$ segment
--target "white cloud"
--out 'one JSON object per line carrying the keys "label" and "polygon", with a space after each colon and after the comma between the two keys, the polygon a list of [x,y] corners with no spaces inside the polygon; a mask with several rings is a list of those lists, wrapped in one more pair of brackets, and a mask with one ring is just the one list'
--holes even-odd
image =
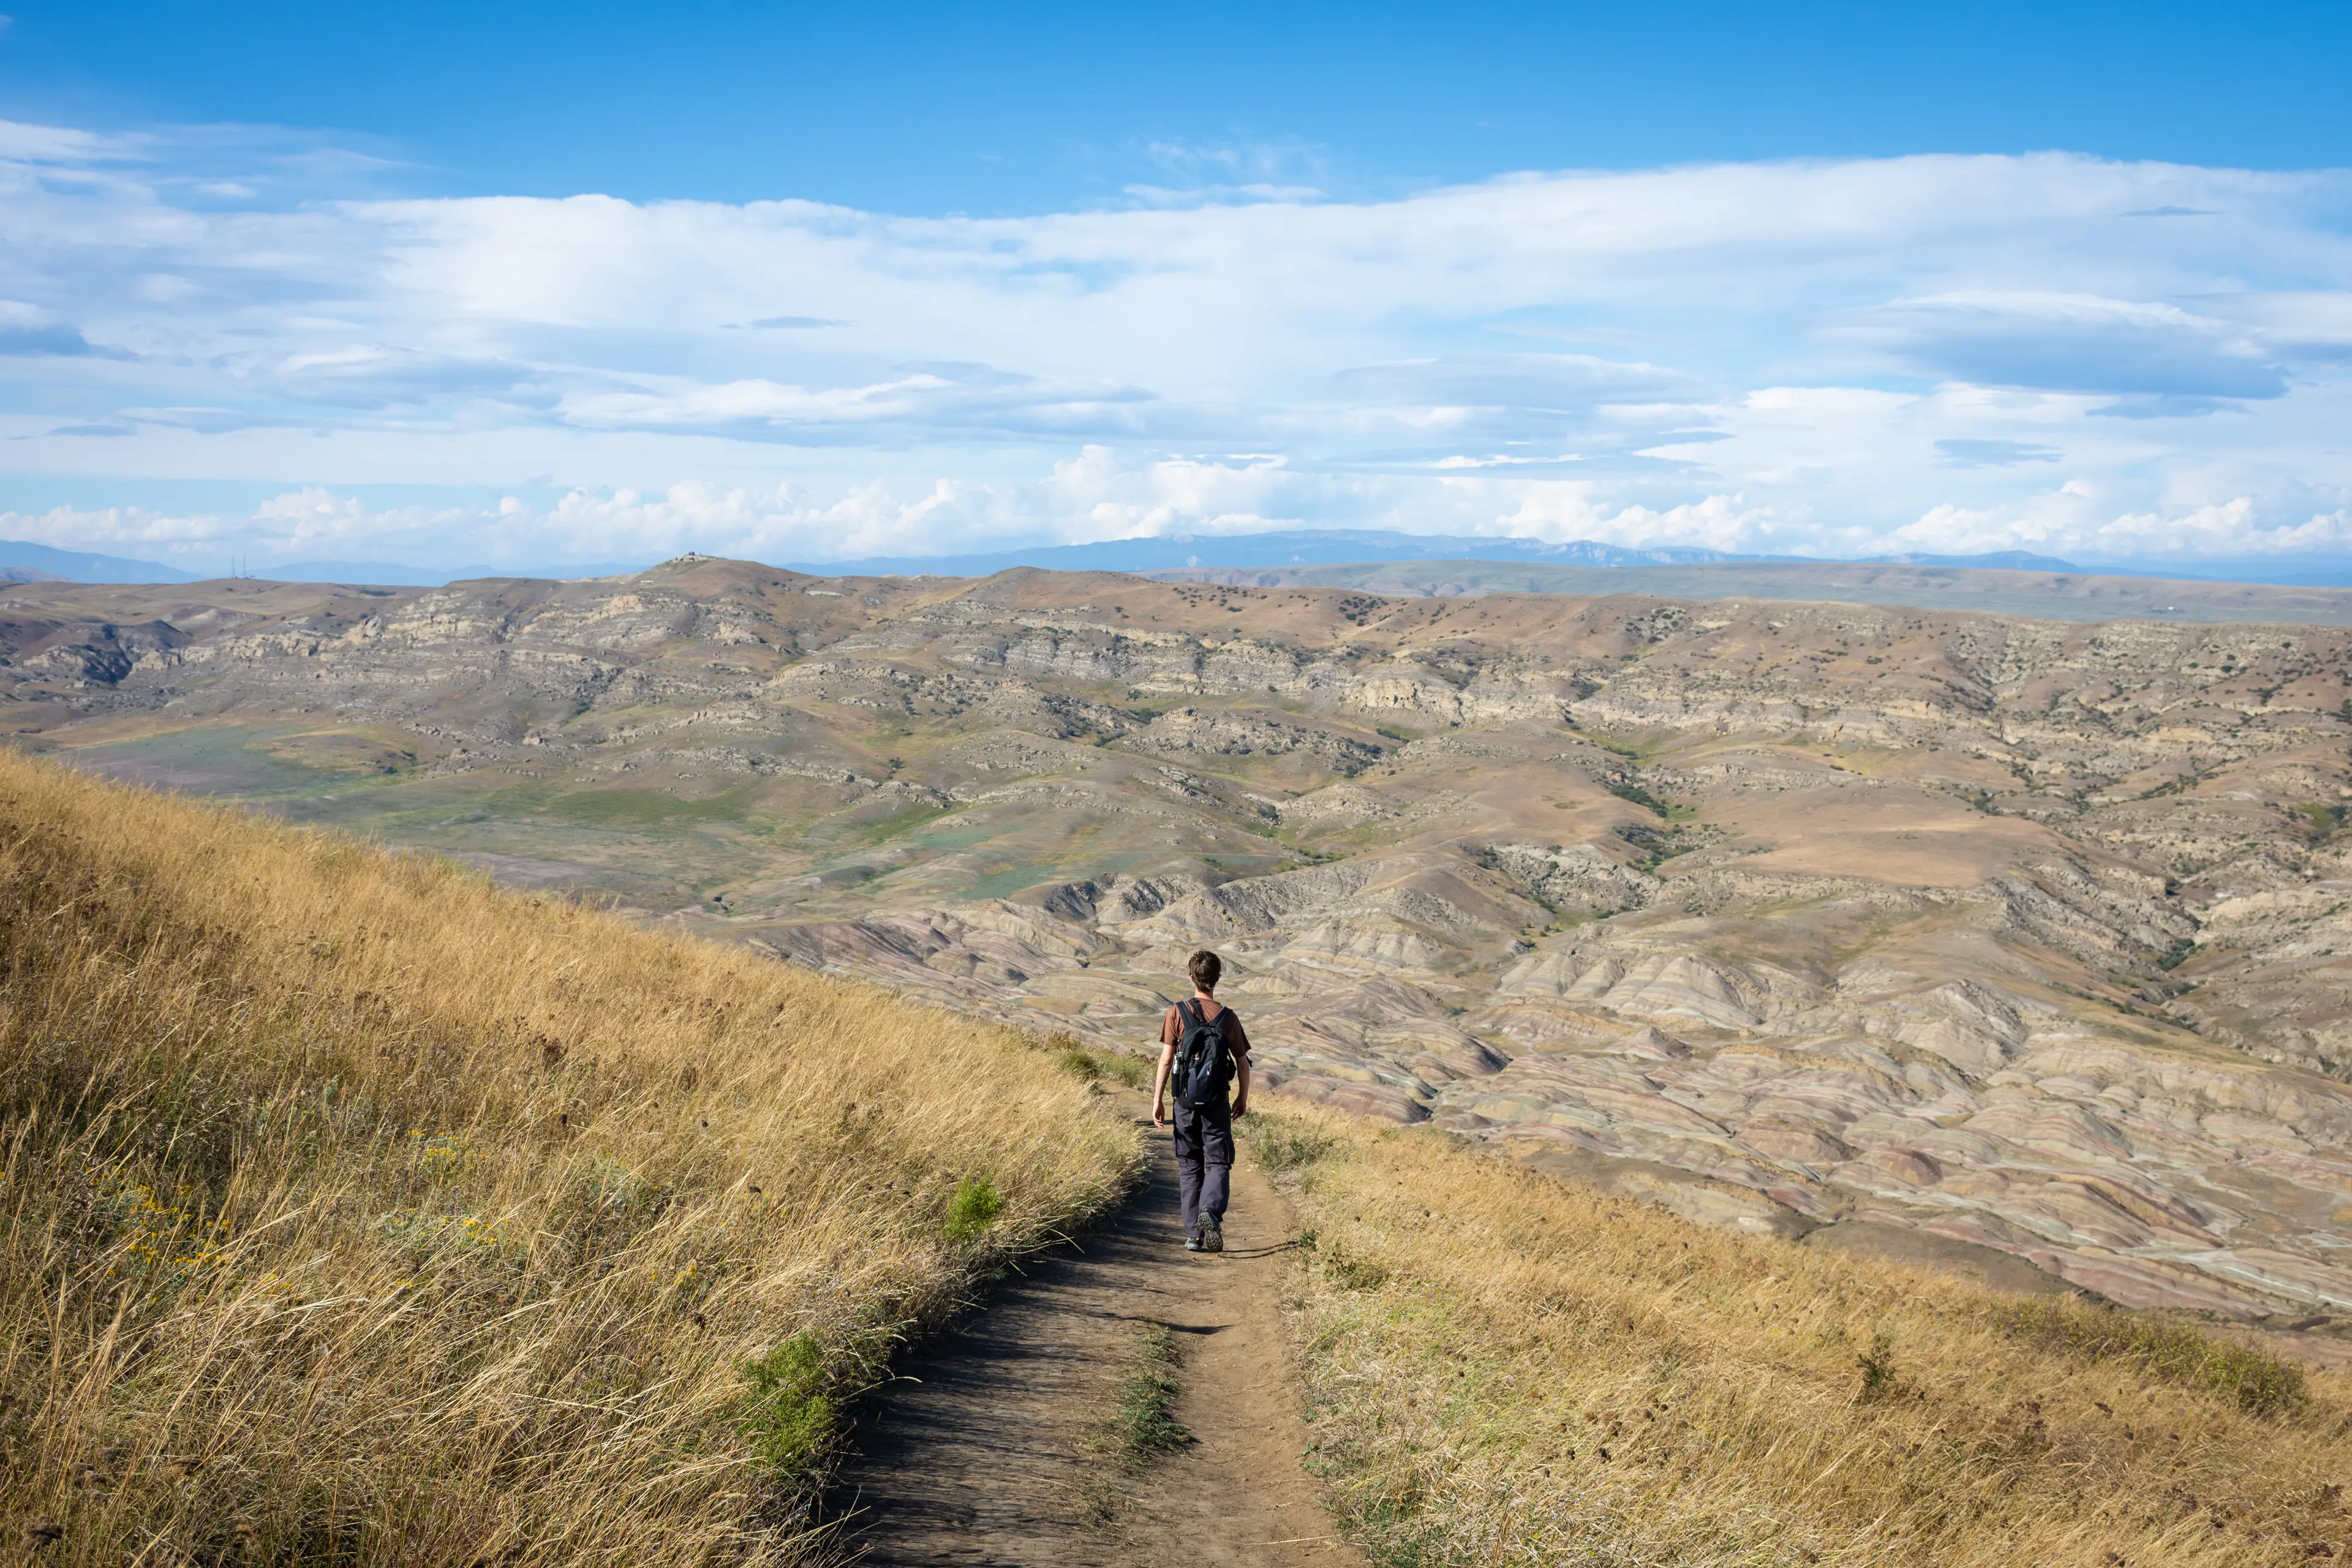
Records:
{"label": "white cloud", "polygon": [[1433,532],[1701,546],[1736,552],[1851,555],[1910,551],[1951,554],[2021,548],[2092,559],[2137,559],[2159,564],[2305,555],[2352,548],[2352,498],[2294,494],[2209,494],[2188,483],[2159,491],[2077,479],[2062,480],[1985,507],[1939,505],[1895,529],[1877,529],[1827,516],[1806,499],[1720,491],[1664,507],[1632,499],[1622,482],[1486,474],[1433,478],[1303,470],[1267,454],[1134,460],[1093,445],[1024,480],[852,483],[820,492],[800,485],[727,486],[684,479],[657,491],[575,489],[544,501],[507,495],[455,505],[370,506],[354,495],[318,485],[285,491],[240,514],[104,508],[0,513],[0,536],[123,554],[206,571],[232,552],[266,565],[310,559],[419,561],[524,568],[666,556],[691,549],[780,563],[973,552],[1014,543],[1072,542],[1169,533],[1208,535],[1317,526],[1413,529]]}
{"label": "white cloud", "polygon": [[[1520,176],[1374,203],[1317,199],[1318,151],[1292,145],[1161,148],[1171,186],[1132,207],[1015,218],[905,218],[800,202],[630,204],[607,197],[357,200],[378,161],[228,131],[127,136],[0,123],[0,347],[17,393],[0,412],[0,470],[72,476],[99,502],[109,477],[238,479],[345,499],[245,517],[108,508],[18,520],[19,533],[87,527],[159,549],[278,548],[433,562],[643,557],[675,546],[817,556],[1301,523],[1574,536],[1820,552],[1978,548],[2223,554],[2334,548],[2352,490],[2345,373],[2352,364],[2352,174],[2246,173],[2067,157],[1937,157]],[[397,483],[445,492],[449,505],[352,510],[356,486]],[[526,473],[552,479],[508,510],[479,499]]]}
{"label": "white cloud", "polygon": [[2273,398],[2285,392],[2285,381],[2272,354],[2231,323],[2168,304],[2066,294],[1962,291],[1899,300],[1845,313],[1826,333],[1880,352],[1933,376],[1977,384],[2066,392],[2242,398]]}
{"label": "white cloud", "polygon": [[2352,545],[2352,508],[2298,510],[2280,499],[2246,495],[2205,499],[2181,493],[2162,497],[2145,510],[2128,510],[2126,499],[2098,483],[2074,481],[1987,509],[1939,506],[1890,537],[1895,549],[1958,553],[2021,547],[2097,559],[2142,561],[2154,565],[2188,565],[2205,559],[2255,560],[2341,552]]}

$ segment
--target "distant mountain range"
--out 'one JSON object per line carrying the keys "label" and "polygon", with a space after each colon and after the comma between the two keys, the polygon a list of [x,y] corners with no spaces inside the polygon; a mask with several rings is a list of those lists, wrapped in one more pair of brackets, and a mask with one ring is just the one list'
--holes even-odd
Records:
{"label": "distant mountain range", "polygon": [[0,541],[0,570],[9,573],[8,580],[20,582],[51,580],[109,584],[168,584],[198,581],[196,575],[154,563],[96,553],[71,552],[22,541]]}
{"label": "distant mountain range", "polygon": [[[873,557],[845,561],[790,563],[791,569],[824,575],[984,575],[1019,566],[1070,571],[1162,572],[1192,568],[1253,568],[1423,560],[1508,561],[1606,569],[1803,560],[1793,556],[1730,553],[1695,546],[1628,547],[1587,541],[1555,543],[1537,540],[1485,536],[1424,536],[1388,531],[1298,530],[1241,535],[1175,535],[961,555],[918,557]],[[2063,561],[2018,551],[1978,556],[1906,556],[1879,558],[1911,564],[2054,571],[2080,570]]]}
{"label": "distant mountain range", "polygon": [[1432,559],[1514,560],[1601,568],[1767,560],[1695,547],[1630,548],[1586,541],[1555,544],[1535,540],[1483,536],[1427,536],[1384,531],[1298,530],[1240,535],[1172,535],[959,555],[869,558],[816,563],[791,563],[790,569],[826,575],[985,575],[1018,566],[1070,571],[1149,572],[1200,567],[1251,568]]}
{"label": "distant mountain range", "polygon": [[[1741,554],[1688,546],[1630,547],[1584,541],[1553,543],[1531,539],[1412,534],[1391,531],[1292,530],[1249,534],[1165,536],[952,555],[879,557],[784,563],[789,569],[824,576],[982,576],[1013,568],[1141,573],[1428,561],[1483,561],[1601,569],[1625,569],[1742,563],[1845,564],[1782,554]],[[1864,558],[1870,563],[2310,585],[2352,585],[2352,562],[2207,562],[2194,569],[2143,563],[2083,565],[2021,550],[1964,555],[1910,553]],[[510,569],[480,564],[437,570],[382,562],[311,561],[266,567],[247,574],[278,582],[436,586],[477,577],[525,576],[573,578],[616,575],[642,570],[649,563],[607,562]],[[196,574],[152,562],[66,551],[26,542],[0,541],[0,580],[176,584],[200,580]]]}

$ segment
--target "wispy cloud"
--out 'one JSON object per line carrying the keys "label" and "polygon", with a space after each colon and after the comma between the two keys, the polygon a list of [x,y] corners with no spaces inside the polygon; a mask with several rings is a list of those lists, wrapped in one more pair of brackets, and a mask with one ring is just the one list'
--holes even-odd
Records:
{"label": "wispy cloud", "polygon": [[1309,201],[1322,197],[1328,180],[1328,159],[1322,148],[1296,139],[1267,140],[1244,138],[1223,142],[1174,140],[1149,142],[1143,149],[1146,158],[1168,174],[1166,183],[1137,183],[1124,187],[1128,195],[1152,205],[1179,205],[1217,201]]}
{"label": "wispy cloud", "polygon": [[[235,128],[127,136],[0,123],[0,363],[19,394],[0,410],[0,465],[81,480],[100,502],[107,476],[320,479],[344,501],[368,483],[446,487],[450,506],[336,511],[344,552],[470,561],[501,540],[532,560],[640,555],[671,542],[788,558],[1281,522],[1543,533],[1831,552],[1976,548],[2235,553],[2339,547],[2352,471],[2342,440],[2352,354],[2352,174],[2257,174],[2062,157],[1947,157],[1516,176],[1372,203],[1321,199],[1312,147],[1171,144],[1158,153],[1171,194],[1118,208],[1006,219],[904,218],[814,204],[374,198],[389,160]],[[285,519],[93,506],[22,529],[160,531],[153,549],[247,548]],[[478,500],[523,473],[553,479],[502,510]]]}
{"label": "wispy cloud", "polygon": [[766,317],[746,322],[730,324],[753,330],[771,331],[803,330],[842,326],[849,323],[836,319],[807,316],[781,315]]}
{"label": "wispy cloud", "polygon": [[1950,437],[1939,439],[1935,443],[1944,466],[1960,468],[2000,468],[2029,463],[2055,463],[2063,456],[2057,449],[2038,444],[2002,439]]}

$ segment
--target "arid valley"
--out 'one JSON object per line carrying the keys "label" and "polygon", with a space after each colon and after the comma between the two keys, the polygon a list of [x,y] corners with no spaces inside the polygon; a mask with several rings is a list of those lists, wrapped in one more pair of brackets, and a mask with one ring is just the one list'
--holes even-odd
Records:
{"label": "arid valley", "polygon": [[365,590],[229,580],[176,587],[12,585],[0,610],[0,718],[16,746],[456,857],[508,883],[602,899],[664,921],[1111,1050],[1145,1051],[1192,947],[1223,950],[1266,1079],[1284,1096],[1451,1131],[1533,1167],[1576,1173],[1710,1224],[1939,1264],[2014,1289],[2082,1288],[2124,1305],[2190,1307],[2294,1331],[2324,1357],[2352,1310],[2352,630],[2303,624],[2086,622],[1852,604],[1515,594],[1435,597],[1023,571],[987,579],[831,579],[690,556],[633,577]]}

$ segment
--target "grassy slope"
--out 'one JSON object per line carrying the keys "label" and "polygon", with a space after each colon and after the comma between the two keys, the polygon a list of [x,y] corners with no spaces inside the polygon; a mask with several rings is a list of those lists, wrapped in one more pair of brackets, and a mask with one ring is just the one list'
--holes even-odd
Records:
{"label": "grassy slope", "polygon": [[1521,1563],[2074,1565],[2278,1564],[2352,1557],[2340,1487],[2352,1474],[2352,1378],[2297,1371],[2167,1319],[2006,1297],[1895,1267],[1696,1227],[1662,1212],[1451,1147],[1444,1136],[1289,1110],[1254,1119],[1256,1156],[1284,1175],[1313,1238],[1292,1285],[1319,1455],[1337,1506],[1379,1562],[1390,1564]]}
{"label": "grassy slope", "polygon": [[800,1526],[845,1391],[871,1376],[897,1336],[951,1301],[994,1257],[1034,1244],[1111,1199],[1139,1157],[1132,1132],[1088,1104],[1092,1089],[1013,1036],[717,947],[640,932],[604,916],[505,894],[447,866],[110,786],[0,752],[0,1522],[8,1547],[30,1539],[47,1563],[791,1563],[807,1554]]}

